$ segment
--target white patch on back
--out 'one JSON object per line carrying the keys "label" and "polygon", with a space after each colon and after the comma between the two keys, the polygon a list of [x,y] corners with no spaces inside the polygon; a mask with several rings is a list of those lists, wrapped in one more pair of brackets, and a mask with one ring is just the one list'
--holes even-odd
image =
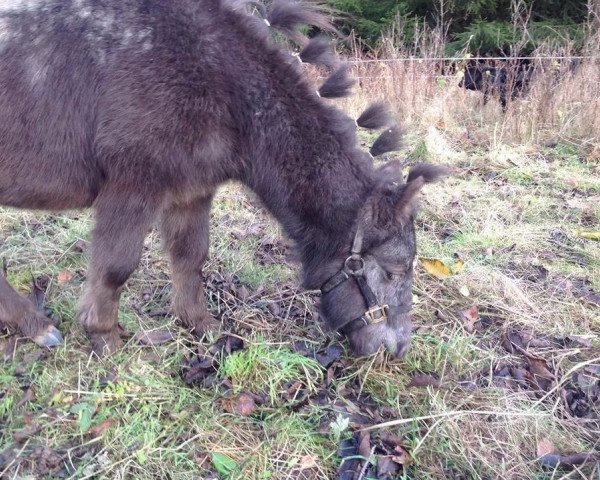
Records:
{"label": "white patch on back", "polygon": [[0,0],[0,12],[14,12],[31,11],[35,11],[39,9],[47,3],[46,0]]}
{"label": "white patch on back", "polygon": [[10,36],[8,25],[8,22],[0,18],[0,44],[7,40]]}
{"label": "white patch on back", "polygon": [[138,42],[141,46],[141,50],[145,52],[150,50],[153,46],[151,38],[152,38],[152,30],[149,28],[144,28],[138,32],[137,39]]}

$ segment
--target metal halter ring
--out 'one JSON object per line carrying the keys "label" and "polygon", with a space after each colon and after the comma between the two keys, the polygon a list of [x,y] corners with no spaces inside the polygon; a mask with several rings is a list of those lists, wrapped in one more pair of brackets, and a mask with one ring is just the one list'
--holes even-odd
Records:
{"label": "metal halter ring", "polygon": [[[352,255],[345,260],[344,265],[344,269],[350,274],[354,276],[362,275],[364,271],[365,263],[364,259],[361,257],[356,258]],[[360,266],[355,269],[350,267],[350,262],[360,262]]]}

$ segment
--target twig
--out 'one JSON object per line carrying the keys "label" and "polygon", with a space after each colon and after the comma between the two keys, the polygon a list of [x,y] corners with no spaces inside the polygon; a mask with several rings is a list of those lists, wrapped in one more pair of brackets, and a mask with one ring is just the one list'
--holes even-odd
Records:
{"label": "twig", "polygon": [[365,461],[357,479],[357,480],[361,480],[365,477],[366,471],[370,462],[370,459],[374,453],[375,449],[375,446],[373,446],[370,453],[369,457],[365,459]]}
{"label": "twig", "polygon": [[446,417],[457,417],[467,415],[483,415],[487,416],[492,415],[501,416],[524,417],[550,417],[552,414],[547,414],[524,412],[491,411],[486,410],[467,410],[463,411],[456,411],[430,415],[425,416],[413,417],[405,419],[401,419],[385,422],[360,429],[358,431],[367,431],[401,425],[418,421],[428,420]]}

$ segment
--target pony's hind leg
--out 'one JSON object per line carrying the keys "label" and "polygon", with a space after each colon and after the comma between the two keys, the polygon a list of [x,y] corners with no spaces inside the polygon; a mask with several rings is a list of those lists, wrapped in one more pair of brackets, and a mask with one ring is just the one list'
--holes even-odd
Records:
{"label": "pony's hind leg", "polygon": [[7,325],[11,330],[17,330],[23,335],[31,339],[39,345],[49,347],[61,344],[63,339],[62,334],[44,314],[38,310],[32,302],[18,294],[10,285],[4,276],[0,273],[0,321]]}

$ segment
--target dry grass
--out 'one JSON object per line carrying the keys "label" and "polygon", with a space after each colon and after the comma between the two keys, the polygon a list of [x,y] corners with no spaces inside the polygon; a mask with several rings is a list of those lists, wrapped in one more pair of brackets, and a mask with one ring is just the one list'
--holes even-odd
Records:
{"label": "dry grass", "polygon": [[[600,159],[600,118],[597,113],[600,108],[600,83],[596,80],[600,74],[600,35],[597,24],[591,24],[584,49],[576,52],[570,45],[559,48],[549,44],[541,46],[531,54],[536,72],[529,93],[510,105],[505,115],[493,100],[483,106],[483,94],[458,88],[461,72],[470,60],[466,53],[463,61],[443,62],[438,59],[446,56],[439,32],[425,30],[412,49],[402,46],[402,42],[392,31],[374,57],[399,60],[381,62],[355,54],[354,72],[360,81],[362,95],[351,99],[347,107],[357,113],[373,96],[387,99],[395,106],[400,117],[412,132],[430,133],[435,128],[457,152],[483,147],[493,150],[507,144],[535,146],[564,142],[582,145],[590,159]],[[583,60],[569,60],[568,56],[586,56]],[[568,58],[556,61],[555,56]]]}

